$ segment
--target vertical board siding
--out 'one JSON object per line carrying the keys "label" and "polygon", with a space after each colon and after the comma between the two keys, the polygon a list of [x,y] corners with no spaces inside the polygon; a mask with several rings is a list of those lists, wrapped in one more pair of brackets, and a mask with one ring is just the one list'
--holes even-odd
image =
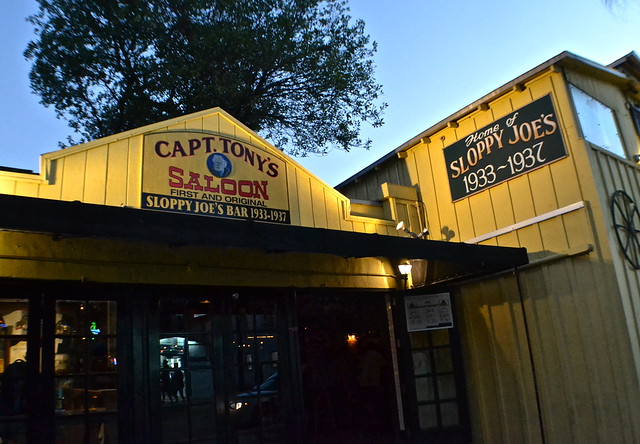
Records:
{"label": "vertical board siding", "polygon": [[443,150],[444,148],[444,141],[437,136],[437,142],[429,145],[429,166],[432,172],[435,200],[436,205],[433,209],[427,206],[427,214],[432,214],[437,213],[437,217],[429,222],[434,232],[443,236],[438,240],[448,240],[460,241],[458,224],[453,205],[451,205],[451,197],[446,169],[442,167],[445,165]]}
{"label": "vertical board siding", "polygon": [[470,203],[470,199],[464,199],[457,202],[454,205],[456,220],[458,228],[458,236],[457,241],[468,239],[475,237],[476,235],[474,228],[473,216],[471,210]]}
{"label": "vertical board siding", "polygon": [[473,217],[472,218],[474,233],[480,234],[486,233],[497,230],[498,226],[495,219],[495,209],[493,205],[491,193],[481,193],[469,199],[470,211],[471,215],[483,214],[486,216],[481,218]]}
{"label": "vertical board siding", "polygon": [[126,204],[127,206],[140,208],[141,204],[142,176],[143,152],[143,136],[137,136],[129,139],[127,180],[128,180]]}
{"label": "vertical board siding", "polygon": [[71,201],[76,200],[83,201],[84,197],[84,191],[85,177],[84,173],[86,166],[86,152],[78,152],[64,158],[65,167],[62,179],[62,186],[61,199],[64,200]]}
{"label": "vertical board siding", "polygon": [[[601,266],[598,262],[585,258],[564,260],[523,272],[521,276],[537,371],[545,429],[553,442],[573,443],[592,442],[608,443],[616,436],[615,442],[638,442],[638,424],[630,427],[640,407],[632,389],[629,393],[620,387],[631,389],[629,369],[633,368],[632,358],[622,340],[626,332],[621,307],[612,300],[603,300],[602,296],[609,294],[610,268]],[[624,429],[625,440],[619,439]]]}
{"label": "vertical board siding", "polygon": [[640,272],[631,267],[625,258],[621,247],[618,243],[613,226],[613,221],[610,210],[610,198],[616,190],[623,190],[632,197],[636,203],[640,202],[640,178],[638,172],[638,167],[600,149],[594,149],[593,153],[597,163],[597,176],[601,196],[603,213],[611,247],[610,254],[615,270],[619,287],[619,293],[625,312],[625,324],[628,328],[630,345],[635,359],[636,379],[640,379],[640,318]]}
{"label": "vertical board siding", "polygon": [[335,230],[339,230],[341,227],[340,221],[341,217],[341,213],[339,207],[340,203],[334,193],[324,188],[324,199],[326,203],[326,210],[327,228]]}
{"label": "vertical board siding", "polygon": [[496,228],[507,227],[513,225],[516,221],[508,183],[504,183],[494,187],[490,190],[493,218]]}
{"label": "vertical board siding", "polygon": [[[229,116],[218,111],[210,114],[198,114],[192,117],[174,119],[138,130],[134,130],[68,149],[45,155],[43,164],[48,170],[38,178],[27,179],[24,173],[15,178],[16,173],[0,172],[0,192],[50,199],[76,200],[88,203],[115,206],[125,205],[134,208],[141,207],[142,171],[144,135],[148,133],[176,130],[209,131],[228,135],[269,150],[273,148]],[[365,223],[356,223],[346,211],[349,200],[279,152],[273,152],[277,156],[283,158],[286,163],[286,176],[291,224],[312,227],[396,235],[395,224],[391,221],[372,219]],[[378,179],[395,183],[408,176],[397,168],[390,171],[377,171]],[[381,197],[380,187],[376,184],[368,191]]]}
{"label": "vertical board siding", "polygon": [[513,275],[481,282],[462,287],[457,300],[462,312],[461,318],[464,341],[465,369],[469,380],[477,382],[469,393],[472,412],[472,423],[474,442],[491,444],[496,442],[517,444],[524,443],[539,443],[539,426],[535,401],[535,389],[529,363],[529,353],[523,326],[522,308],[519,299],[517,283]]}
{"label": "vertical board siding", "polygon": [[106,185],[106,195],[105,204],[115,206],[126,204],[127,200],[128,172],[129,146],[128,139],[108,144],[107,178]]}
{"label": "vertical board siding", "polygon": [[[640,175],[636,166],[587,147],[574,120],[573,106],[563,74],[547,72],[527,82],[523,91],[512,91],[490,103],[487,110],[478,110],[459,120],[457,128],[448,127],[429,135],[429,143],[420,143],[408,149],[404,159],[394,158],[378,166],[378,172],[360,177],[346,189],[347,196],[354,192],[360,199],[376,199],[379,170],[404,171],[408,176],[400,185],[417,185],[427,216],[432,239],[461,241],[489,233],[578,202],[585,202],[586,208],[540,222],[483,242],[489,244],[526,247],[532,258],[550,256],[589,244],[594,245],[595,252],[529,268],[521,274],[521,290],[528,321],[533,362],[537,373],[545,440],[550,443],[640,442],[639,427],[635,418],[640,406],[637,370],[640,366],[640,322],[639,273],[625,265],[619,250],[608,251],[615,239],[610,222],[604,223],[602,215],[609,212],[608,198],[615,189],[625,189],[640,202]],[[488,443],[542,442],[532,373],[517,286],[505,278],[461,287],[465,362],[471,398],[470,402],[475,441]],[[468,134],[547,94],[551,94],[568,156],[560,160],[454,203],[451,199],[443,149]],[[607,102],[621,104],[620,94],[616,91]],[[599,88],[598,82],[591,82],[583,88]]]}
{"label": "vertical board siding", "polygon": [[291,223],[294,225],[302,225],[301,219],[300,200],[300,188],[299,184],[298,179],[297,169],[287,167],[287,184],[290,191],[289,198],[289,203],[291,219]]}
{"label": "vertical board siding", "polygon": [[326,203],[324,199],[324,189],[320,184],[311,178],[309,178],[311,194],[311,202],[313,218],[313,226],[320,228],[327,228],[327,222]]}
{"label": "vertical board siding", "polygon": [[103,145],[102,147],[87,151],[87,157],[86,168],[84,172],[85,176],[85,183],[84,198],[85,202],[95,204],[104,204],[106,195],[106,180],[107,162],[108,154],[107,147]]}

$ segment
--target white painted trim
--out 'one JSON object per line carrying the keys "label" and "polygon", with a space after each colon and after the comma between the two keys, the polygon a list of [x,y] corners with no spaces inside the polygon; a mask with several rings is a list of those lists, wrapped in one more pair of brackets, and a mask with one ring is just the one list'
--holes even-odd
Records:
{"label": "white painted trim", "polygon": [[581,209],[585,207],[584,201],[580,201],[552,211],[543,214],[515,224],[496,230],[474,238],[464,241],[466,243],[473,244],[511,232],[543,221]]}

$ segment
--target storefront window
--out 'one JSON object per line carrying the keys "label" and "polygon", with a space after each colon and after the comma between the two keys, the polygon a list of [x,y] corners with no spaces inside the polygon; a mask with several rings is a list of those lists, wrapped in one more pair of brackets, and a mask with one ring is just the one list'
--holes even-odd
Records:
{"label": "storefront window", "polygon": [[280,360],[277,331],[277,303],[262,295],[230,293],[221,297],[175,296],[161,297],[159,301],[159,355],[156,362],[158,373],[158,400],[161,410],[161,442],[168,444],[205,442],[213,443],[233,437],[232,441],[250,443],[283,442],[285,434],[279,371]]}
{"label": "storefront window", "polygon": [[58,442],[71,443],[86,443],[90,442],[111,443],[117,442],[117,430],[115,413],[117,409],[116,303],[111,301],[73,301],[61,300],[56,303],[55,362],[56,438]]}
{"label": "storefront window", "polygon": [[25,300],[5,300],[0,301],[0,419],[0,442],[10,442],[21,443],[26,442],[26,425],[27,399],[26,393],[27,385],[27,368],[26,358],[27,354],[28,304]]}
{"label": "storefront window", "polygon": [[169,298],[160,301],[160,354],[158,362],[160,369],[160,392],[163,418],[162,422],[164,443],[188,442],[215,442],[216,431],[214,387],[214,369],[212,331],[212,304],[208,300]]}
{"label": "storefront window", "polygon": [[580,125],[584,138],[595,145],[604,148],[621,157],[626,158],[626,155],[612,109],[597,100],[575,86],[570,85],[570,89],[577,112]]}
{"label": "storefront window", "polygon": [[282,399],[280,389],[279,362],[278,344],[276,330],[276,304],[268,301],[243,300],[237,305],[232,321],[233,338],[232,343],[236,353],[232,384],[236,395],[230,402],[230,418],[234,427],[241,439],[257,439],[257,442],[280,442],[283,435]]}

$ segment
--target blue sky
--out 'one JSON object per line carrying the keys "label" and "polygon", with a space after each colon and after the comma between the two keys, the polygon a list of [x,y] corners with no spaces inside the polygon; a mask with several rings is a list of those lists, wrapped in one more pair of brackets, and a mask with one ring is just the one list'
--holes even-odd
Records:
{"label": "blue sky", "polygon": [[[616,5],[608,9],[602,0],[491,0],[483,2],[468,0],[449,2],[429,0],[349,0],[352,16],[365,20],[367,31],[378,44],[376,59],[377,79],[384,87],[384,101],[389,104],[385,114],[385,125],[380,128],[363,127],[363,137],[372,139],[371,151],[355,150],[349,153],[334,150],[322,157],[313,155],[296,160],[331,185],[336,185],[427,128],[514,78],[565,50],[605,65],[633,51],[640,55],[640,2],[636,0],[618,0]],[[39,104],[39,98],[30,92],[28,79],[29,63],[21,56],[34,31],[25,18],[36,11],[36,0],[3,1],[0,5],[0,95],[2,102],[0,109],[0,165],[39,171],[39,155],[56,150],[60,141],[73,132],[65,122],[56,118],[54,111]]]}

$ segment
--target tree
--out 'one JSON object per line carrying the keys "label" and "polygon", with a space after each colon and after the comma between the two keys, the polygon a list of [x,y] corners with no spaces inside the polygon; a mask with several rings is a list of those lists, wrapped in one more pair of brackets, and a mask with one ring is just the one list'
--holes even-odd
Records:
{"label": "tree", "polygon": [[359,146],[369,146],[359,138],[361,124],[381,125],[385,103],[378,104],[382,87],[375,82],[373,58],[377,45],[365,33],[363,20],[352,20],[345,0],[39,0],[39,12],[28,18],[35,27],[36,38],[26,47],[25,56],[34,61],[30,73],[31,86],[45,106],[52,106],[85,140],[92,139],[208,108],[219,106],[281,148],[293,154],[324,153],[333,145],[346,150]]}

